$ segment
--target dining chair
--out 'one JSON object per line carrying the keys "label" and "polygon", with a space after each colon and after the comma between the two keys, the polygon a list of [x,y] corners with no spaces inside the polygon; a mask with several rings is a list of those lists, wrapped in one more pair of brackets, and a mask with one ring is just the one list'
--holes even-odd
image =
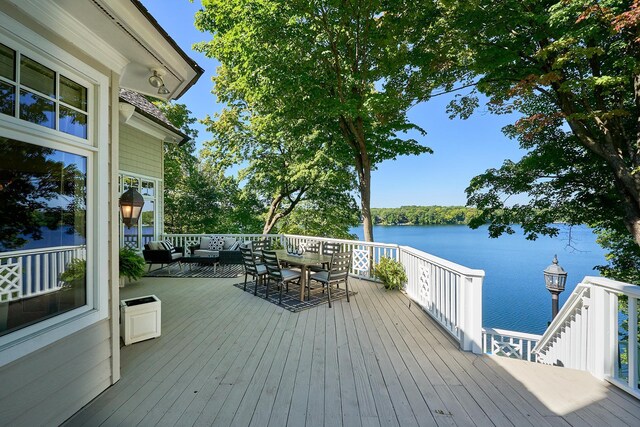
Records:
{"label": "dining chair", "polygon": [[266,276],[268,273],[265,265],[260,263],[256,263],[256,256],[251,248],[247,248],[241,247],[240,249],[242,257],[245,273],[244,289],[246,292],[247,279],[250,274],[254,279],[255,284],[254,291],[254,295],[257,295],[257,289],[261,278]]}
{"label": "dining chair", "polygon": [[[331,255],[335,253],[340,252],[341,247],[340,243],[332,242],[323,242],[322,247],[322,255]],[[323,263],[322,265],[314,266],[310,266],[309,269],[310,272],[318,272],[325,271],[329,268],[329,263]]]}
{"label": "dining chair", "polygon": [[332,254],[331,262],[328,270],[319,271],[310,275],[309,280],[309,287],[311,281],[316,281],[322,284],[326,291],[328,298],[329,307],[331,308],[331,286],[334,285],[339,288],[339,283],[344,282],[346,294],[347,302],[349,301],[348,277],[352,259],[352,252],[337,252]]}
{"label": "dining chair", "polygon": [[263,250],[262,252],[264,264],[268,273],[265,298],[268,299],[269,295],[269,282],[274,281],[278,287],[279,285],[279,304],[282,304],[282,296],[285,285],[288,293],[288,283],[297,281],[300,285],[301,271],[293,271],[295,270],[281,268],[275,251]]}

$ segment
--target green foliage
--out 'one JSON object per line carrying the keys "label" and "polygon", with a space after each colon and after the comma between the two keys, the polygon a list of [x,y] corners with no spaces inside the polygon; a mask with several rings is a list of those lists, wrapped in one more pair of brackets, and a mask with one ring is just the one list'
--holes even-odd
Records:
{"label": "green foliage", "polygon": [[378,264],[373,268],[373,276],[381,281],[386,289],[391,290],[398,289],[402,289],[403,285],[408,281],[403,265],[398,261],[394,259],[386,257],[381,257]]}
{"label": "green foliage", "polygon": [[[246,125],[250,137],[275,136],[278,130],[288,134],[273,140],[303,143],[312,152],[330,153],[333,158],[348,160],[356,173],[364,222],[370,224],[370,174],[377,164],[401,155],[414,155],[431,151],[413,139],[404,137],[408,131],[425,132],[407,120],[407,110],[439,84],[429,70],[440,69],[432,64],[446,61],[431,54],[418,54],[436,45],[423,33],[431,30],[429,23],[436,11],[431,1],[405,2],[343,2],[323,1],[312,3],[300,0],[207,0],[196,17],[196,27],[211,34],[213,40],[197,44],[195,48],[222,63],[214,80],[214,92],[228,107],[216,117],[216,121],[232,121]],[[239,125],[237,131],[229,134],[228,147],[242,147],[244,129]],[[370,231],[365,227],[365,237],[371,238]],[[309,156],[305,156],[301,164],[308,162]]]}
{"label": "green foliage", "polygon": [[64,282],[68,285],[86,280],[86,260],[78,258],[75,258],[66,266],[65,271],[60,274],[60,280]]}
{"label": "green foliage", "polygon": [[625,282],[640,285],[640,248],[626,230],[615,230],[606,228],[595,228],[598,235],[597,241],[601,246],[609,251],[606,255],[607,265],[599,266],[596,267],[604,277],[608,277]]}
{"label": "green foliage", "polygon": [[121,248],[119,252],[119,271],[120,277],[125,277],[132,281],[138,280],[144,275],[145,263],[144,259],[137,254],[134,250],[127,248]]}
{"label": "green foliage", "polygon": [[589,224],[601,230],[601,242],[611,245],[609,274],[619,267],[628,271],[635,263],[629,260],[629,240],[618,233],[627,234],[638,246],[640,242],[640,182],[635,174],[640,169],[638,122],[640,115],[640,44],[637,37],[638,2],[634,1],[607,0],[595,2],[577,0],[534,2],[481,0],[472,2],[455,0],[440,3],[441,10],[449,27],[445,34],[450,51],[459,51],[457,65],[465,82],[475,88],[450,105],[450,113],[466,118],[478,106],[477,91],[488,97],[487,109],[496,113],[520,113],[522,118],[504,129],[505,134],[517,140],[528,153],[519,161],[506,160],[499,169],[491,169],[473,179],[467,191],[469,205],[477,207],[482,213],[471,224],[475,226],[488,222],[491,236],[515,232],[510,224],[521,223],[527,238],[534,239],[540,234],[555,235],[554,221]]}
{"label": "green foliage", "polygon": [[468,224],[477,214],[477,209],[458,206],[403,206],[399,208],[373,208],[371,209],[375,224],[388,225],[441,225]]}
{"label": "green foliage", "polygon": [[[237,179],[225,175],[225,166],[212,163],[205,165],[201,164],[195,154],[195,142],[192,140],[182,145],[165,143],[164,167],[165,171],[164,191],[165,197],[164,215],[165,221],[165,231],[169,233],[252,233],[260,232],[260,219],[261,207],[255,196],[242,190]],[[196,120],[185,105],[156,101],[155,103],[172,123],[192,138],[197,137],[197,131],[190,127]]]}

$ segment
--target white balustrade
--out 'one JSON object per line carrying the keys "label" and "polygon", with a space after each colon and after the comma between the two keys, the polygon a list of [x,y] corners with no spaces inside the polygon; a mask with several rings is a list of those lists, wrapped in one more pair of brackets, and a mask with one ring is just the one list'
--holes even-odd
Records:
{"label": "white balustrade", "polygon": [[0,253],[0,301],[8,301],[35,296],[58,290],[62,285],[59,278],[73,259],[86,259],[86,245],[50,247],[49,248],[6,252]]}
{"label": "white balustrade", "polygon": [[542,336],[538,335],[507,330],[488,328],[483,328],[482,332],[483,336],[482,342],[483,346],[483,353],[496,356],[500,356],[524,360],[532,362],[536,362],[536,354],[532,351]]}
{"label": "white balustrade", "polygon": [[[638,355],[638,319],[637,312],[640,287],[634,285],[599,277],[587,276],[574,290],[567,301],[541,338],[534,350],[540,363],[550,364],[588,371],[598,378],[605,379],[639,398],[638,369],[640,362]],[[628,313],[621,313],[618,304],[621,298],[627,299]],[[620,321],[625,317],[628,325],[625,331]]]}
{"label": "white balustrade", "polygon": [[471,269],[465,267],[407,246],[400,246],[399,251],[399,261],[404,265],[408,280],[405,290],[408,296],[418,304],[460,342],[463,349],[476,353],[480,353],[482,349],[482,287],[484,275],[484,271]]}
{"label": "white balustrade", "polygon": [[184,250],[188,252],[189,247],[200,244],[200,238],[208,236],[219,236],[236,238],[239,242],[248,241],[269,240],[272,244],[276,241],[280,241],[281,237],[280,235],[268,234],[229,234],[207,233],[203,233],[199,234],[163,234],[163,240],[169,240],[175,246],[184,248]]}

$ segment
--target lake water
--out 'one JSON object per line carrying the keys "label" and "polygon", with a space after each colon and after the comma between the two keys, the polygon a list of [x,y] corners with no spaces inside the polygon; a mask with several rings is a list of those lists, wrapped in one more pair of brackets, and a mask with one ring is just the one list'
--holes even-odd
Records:
{"label": "lake water", "polygon": [[[483,287],[483,326],[540,334],[544,332],[551,317],[551,297],[544,284],[543,271],[552,261],[554,254],[558,255],[559,263],[568,273],[566,289],[560,296],[561,307],[577,284],[587,275],[599,275],[593,266],[605,264],[604,250],[597,245],[593,231],[585,226],[561,226],[560,236],[554,238],[540,237],[535,241],[527,241],[520,231],[513,235],[505,235],[496,239],[488,238],[487,226],[474,230],[462,225],[446,226],[374,226],[374,237],[376,241],[406,245],[471,268],[484,270],[486,274]],[[362,240],[363,232],[361,227],[350,230]]]}

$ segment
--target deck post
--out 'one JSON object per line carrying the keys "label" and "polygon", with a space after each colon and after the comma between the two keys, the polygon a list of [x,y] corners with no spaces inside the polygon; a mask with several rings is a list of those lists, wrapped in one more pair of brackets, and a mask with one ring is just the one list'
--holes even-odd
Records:
{"label": "deck post", "polygon": [[605,379],[613,374],[613,364],[615,356],[615,351],[611,347],[611,314],[610,305],[608,299],[609,294],[604,288],[593,286],[591,290],[593,309],[592,323],[594,334],[594,339],[589,350],[593,355],[593,363],[591,373],[599,379]]}
{"label": "deck post", "polygon": [[461,313],[462,317],[461,322],[461,345],[463,350],[472,352],[478,354],[482,354],[482,293],[483,277],[479,276],[462,276],[461,290],[462,296],[461,300],[462,302]]}

